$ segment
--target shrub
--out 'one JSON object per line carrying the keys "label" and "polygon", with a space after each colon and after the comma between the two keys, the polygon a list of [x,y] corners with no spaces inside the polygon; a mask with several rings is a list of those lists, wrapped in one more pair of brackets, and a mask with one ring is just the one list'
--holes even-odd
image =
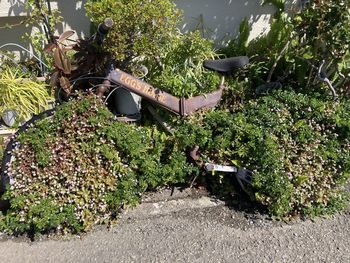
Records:
{"label": "shrub", "polygon": [[200,145],[205,161],[230,164],[238,164],[252,170],[255,174],[253,183],[254,191],[254,199],[266,205],[272,216],[279,218],[285,218],[296,215],[315,215],[331,213],[345,207],[348,199],[342,187],[349,177],[350,171],[349,137],[350,133],[349,125],[350,119],[348,101],[336,103],[322,99],[319,95],[308,96],[291,91],[279,91],[268,97],[264,97],[248,103],[241,112],[231,114],[225,111],[212,111],[200,117],[196,116],[191,120],[181,120],[178,137],[186,148],[194,144]]}
{"label": "shrub", "polygon": [[[98,54],[91,57],[91,46],[85,50],[83,42],[79,42],[81,51],[76,56],[79,65],[84,68],[83,62],[89,62],[86,66],[105,64],[107,58],[114,57],[117,67],[137,75],[141,63],[147,66],[148,72],[147,81],[153,85],[176,96],[192,96],[215,90],[219,83],[219,78],[215,73],[204,70],[202,64],[205,59],[212,59],[218,56],[214,51],[212,42],[201,37],[199,32],[181,34],[176,27],[181,17],[180,12],[172,1],[167,0],[159,1],[142,1],[138,0],[128,1],[120,1],[100,0],[98,1],[88,1],[86,5],[87,13],[95,24],[102,22],[107,17],[112,18],[115,23],[108,35],[102,52],[101,47],[92,46]],[[93,57],[96,63],[90,63]],[[85,55],[89,54],[88,60]]]}
{"label": "shrub", "polygon": [[134,0],[124,1],[126,0],[88,0],[85,6],[87,14],[96,25],[102,22],[107,17],[113,18],[114,24],[113,28],[107,37],[107,41],[106,46],[122,68],[128,68],[132,60],[137,57],[146,58],[158,53],[159,48],[168,42],[169,37],[177,31],[176,27],[181,16],[179,11],[171,0],[152,0],[148,1]]}
{"label": "shrub", "polygon": [[324,59],[323,72],[331,82],[338,95],[349,96],[349,76],[350,68],[349,59],[350,31],[347,27],[350,23],[350,16],[348,11],[350,7],[349,1],[343,1],[333,0],[325,2],[321,1],[309,1],[302,9],[296,8],[291,12],[285,11],[285,0],[279,1],[268,0],[264,3],[272,3],[278,8],[271,24],[271,30],[265,35],[248,43],[250,28],[247,19],[241,22],[240,35],[237,39],[233,39],[222,52],[229,56],[248,55],[251,61],[248,74],[249,83],[254,90],[260,85],[272,81],[279,82],[286,86],[302,91],[330,94],[330,90],[324,82],[317,76],[319,67]]}
{"label": "shrub", "polygon": [[[10,209],[1,216],[0,229],[14,234],[55,232],[76,233],[89,230],[93,225],[100,223],[111,223],[121,209],[138,203],[142,193],[160,186],[188,182],[190,176],[200,172],[187,161],[185,150],[196,144],[200,146],[203,161],[247,167],[255,173],[250,196],[267,207],[273,217],[287,219],[296,215],[311,216],[336,212],[347,206],[348,198],[343,188],[350,174],[350,114],[348,101],[335,102],[325,100],[319,95],[309,96],[290,91],[277,91],[270,96],[251,101],[241,110],[233,114],[224,110],[213,110],[185,119],[178,119],[173,122],[176,131],[174,135],[167,135],[150,124],[143,127],[115,121],[113,116],[97,97],[91,95],[59,106],[53,117],[37,121],[34,126],[18,136],[17,145],[12,154],[14,158],[7,172],[13,180],[2,199],[10,201]],[[213,188],[216,194],[230,198],[235,191],[231,183],[233,175],[216,174],[208,176],[218,188]]]}
{"label": "shrub", "polygon": [[[213,44],[212,42],[201,37],[200,32],[196,31],[191,33],[174,35],[166,44],[159,48],[159,51],[157,57],[153,57],[148,61],[148,65],[150,72],[148,79],[154,86],[158,87],[175,95],[188,97],[215,90],[219,84],[219,78],[216,73],[205,70],[202,64],[207,59],[214,59],[218,57],[214,51]],[[158,64],[154,62],[158,60]]]}
{"label": "shrub", "polygon": [[62,105],[57,110],[51,119],[47,118],[37,121],[33,127],[20,134],[17,139],[19,146],[12,151],[13,161],[7,170],[13,181],[9,186],[3,198],[9,201],[11,206],[7,213],[1,216],[2,230],[15,234],[28,233],[46,233],[52,231],[77,233],[90,229],[93,225],[101,223],[111,223],[122,207],[133,206],[140,200],[140,196],[143,192],[163,185],[186,182],[188,176],[194,168],[186,162],[186,156],[170,138],[152,126],[146,127],[139,127],[135,125],[115,121],[113,116],[97,97],[91,95]]}

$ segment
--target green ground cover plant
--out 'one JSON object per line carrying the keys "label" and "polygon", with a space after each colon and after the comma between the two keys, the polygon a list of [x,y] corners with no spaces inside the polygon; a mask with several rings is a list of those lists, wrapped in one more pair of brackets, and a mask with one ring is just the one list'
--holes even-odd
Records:
{"label": "green ground cover plant", "polygon": [[80,98],[76,101],[72,101],[60,106],[52,117],[37,121],[33,127],[17,136],[20,145],[13,153],[14,160],[9,169],[14,181],[9,187],[2,198],[10,202],[10,209],[0,217],[0,229],[10,234],[35,233],[48,233],[52,231],[62,233],[77,233],[88,230],[94,225],[100,223],[108,224],[114,220],[121,208],[132,206],[139,202],[142,192],[166,185],[185,182],[194,169],[187,161],[185,153],[181,152],[177,144],[154,126],[143,127],[115,121],[113,115],[96,96],[92,95],[85,98]]}
{"label": "green ground cover plant", "polygon": [[50,119],[40,120],[31,128],[17,137],[20,144],[13,152],[14,159],[9,170],[14,179],[2,198],[10,202],[10,209],[1,215],[1,230],[11,234],[36,233],[81,233],[89,230],[96,224],[109,224],[114,222],[120,210],[137,204],[144,192],[166,185],[189,183],[195,175],[199,175],[198,181],[214,183],[213,193],[229,200],[236,198],[237,190],[232,183],[233,174],[206,174],[189,162],[185,152],[194,145],[200,145],[202,161],[241,166],[253,170],[255,176],[250,192],[250,197],[266,206],[271,216],[280,219],[288,220],[296,216],[312,216],[335,213],[345,208],[348,202],[348,196],[344,188],[350,173],[349,135],[350,131],[349,101],[335,103],[316,95],[312,97],[291,91],[275,91],[269,96],[250,102],[244,109],[233,114],[219,109],[199,114],[187,119],[177,119],[173,124],[176,129],[175,135],[168,135],[152,125],[140,126],[114,121],[114,117],[98,98],[93,95],[63,104]]}
{"label": "green ground cover plant", "polygon": [[[182,143],[184,148],[199,144],[205,162],[223,163],[245,167],[253,171],[255,175],[251,194],[251,198],[266,205],[271,215],[279,219],[287,219],[296,215],[309,216],[331,213],[341,210],[347,206],[348,199],[343,187],[347,181],[350,174],[350,156],[349,151],[350,121],[349,100],[338,103],[326,100],[320,95],[309,96],[291,91],[277,91],[270,95],[248,103],[242,110],[232,114],[224,110],[215,110],[179,122],[177,138]],[[218,182],[225,177],[232,177],[233,175],[216,174]],[[229,189],[226,184],[222,189]],[[232,187],[231,194],[236,191]]]}

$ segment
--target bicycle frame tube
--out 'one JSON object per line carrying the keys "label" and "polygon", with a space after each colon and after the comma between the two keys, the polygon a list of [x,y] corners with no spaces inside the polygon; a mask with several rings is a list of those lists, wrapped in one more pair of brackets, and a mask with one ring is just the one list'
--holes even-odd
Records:
{"label": "bicycle frame tube", "polygon": [[134,93],[159,105],[169,110],[182,116],[186,116],[192,114],[198,109],[215,107],[220,101],[224,87],[222,83],[216,91],[202,95],[194,97],[186,98],[179,98],[172,95],[158,88],[156,88],[145,82],[119,69],[116,69],[111,72],[108,77],[109,80],[114,83],[122,86],[126,89]]}

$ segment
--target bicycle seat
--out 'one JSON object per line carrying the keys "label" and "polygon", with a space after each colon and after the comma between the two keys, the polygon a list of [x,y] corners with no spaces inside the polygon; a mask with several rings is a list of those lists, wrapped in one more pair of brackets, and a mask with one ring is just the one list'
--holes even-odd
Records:
{"label": "bicycle seat", "polygon": [[203,66],[207,69],[211,70],[216,71],[222,74],[228,74],[232,72],[234,70],[243,67],[249,63],[249,61],[248,57],[244,56],[240,56],[238,57],[233,57],[224,59],[210,60],[205,60],[203,64]]}

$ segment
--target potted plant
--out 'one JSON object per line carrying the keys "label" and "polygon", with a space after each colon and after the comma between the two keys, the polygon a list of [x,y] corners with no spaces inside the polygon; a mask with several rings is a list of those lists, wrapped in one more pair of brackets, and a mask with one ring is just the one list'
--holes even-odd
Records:
{"label": "potted plant", "polygon": [[21,69],[7,66],[0,72],[0,115],[5,124],[11,127],[23,120],[27,120],[34,114],[40,113],[43,109],[47,109],[49,105],[48,99],[50,98],[46,83],[36,81],[33,79],[26,78],[26,74]]}

